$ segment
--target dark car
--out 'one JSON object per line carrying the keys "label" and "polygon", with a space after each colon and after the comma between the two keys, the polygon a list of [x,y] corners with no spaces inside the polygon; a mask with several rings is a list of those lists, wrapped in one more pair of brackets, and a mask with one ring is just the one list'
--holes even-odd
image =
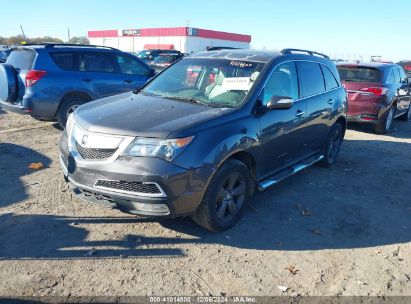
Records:
{"label": "dark car", "polygon": [[167,53],[163,54],[160,54],[151,64],[151,66],[157,73],[160,72],[169,66],[176,61],[183,57],[183,54],[179,54],[175,53],[176,54],[171,53],[167,54]]}
{"label": "dark car", "polygon": [[[346,93],[340,82],[336,66],[324,55],[308,51],[296,54],[290,48],[279,53],[271,52],[236,50],[197,53],[183,58],[155,77],[139,92],[122,94],[80,106],[70,117],[60,141],[60,162],[66,179],[80,198],[137,215],[172,218],[189,215],[200,225],[210,230],[216,231],[229,228],[238,220],[247,201],[255,189],[263,190],[315,163],[329,166],[335,162],[346,130]],[[194,82],[190,72],[194,69],[198,72]],[[215,75],[211,84],[209,75]]]}
{"label": "dark car", "polygon": [[0,48],[0,63],[2,63],[6,62],[7,59],[11,52],[11,49],[7,48]]}
{"label": "dark car", "polygon": [[378,63],[359,63],[357,64],[341,64],[337,65],[341,80],[348,93],[348,120],[354,122],[369,123],[374,125],[374,129],[376,133],[384,134],[390,130],[392,126],[393,119],[399,117],[403,120],[407,121],[411,118],[410,101],[410,87],[405,73],[402,67],[396,64]]}
{"label": "dark car", "polygon": [[205,50],[210,51],[225,50],[233,50],[240,49],[235,47],[219,46],[215,46],[213,47],[209,47]]}
{"label": "dark car", "polygon": [[407,76],[410,83],[411,83],[411,61],[409,60],[403,60],[405,61],[401,61],[396,64],[400,65],[403,68]]}
{"label": "dark car", "polygon": [[0,105],[8,109],[28,113],[36,118],[50,120],[56,119],[63,128],[69,115],[78,106],[90,101],[140,88],[154,75],[154,71],[146,64],[142,62],[136,57],[118,50],[106,47],[59,44],[43,44],[41,45],[31,45],[14,48],[5,64],[0,64]]}
{"label": "dark car", "polygon": [[160,54],[173,54],[182,55],[182,53],[180,51],[176,50],[172,50],[152,49],[148,49],[150,50],[146,50],[140,51],[137,55],[137,57],[141,60],[147,63],[147,64],[151,64]]}

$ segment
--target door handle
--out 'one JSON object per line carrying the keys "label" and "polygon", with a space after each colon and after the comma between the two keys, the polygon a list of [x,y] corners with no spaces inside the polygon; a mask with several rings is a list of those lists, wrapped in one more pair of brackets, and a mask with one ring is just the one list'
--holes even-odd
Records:
{"label": "door handle", "polygon": [[124,80],[124,82],[128,83],[132,83],[134,81],[132,80]]}
{"label": "door handle", "polygon": [[92,79],[88,78],[84,78],[81,80],[88,83],[92,81]]}
{"label": "door handle", "polygon": [[296,112],[296,116],[299,117],[303,116],[305,113],[304,111],[299,110]]}
{"label": "door handle", "polygon": [[328,104],[333,104],[335,100],[331,98],[328,100]]}

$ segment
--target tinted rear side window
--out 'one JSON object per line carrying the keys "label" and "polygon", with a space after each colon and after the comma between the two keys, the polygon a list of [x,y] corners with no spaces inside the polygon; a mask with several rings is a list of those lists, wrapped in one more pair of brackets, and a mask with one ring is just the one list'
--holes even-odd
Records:
{"label": "tinted rear side window", "polygon": [[13,66],[14,68],[22,70],[28,70],[32,69],[33,62],[36,55],[36,52],[32,50],[22,49],[20,50],[13,50],[7,60],[7,63]]}
{"label": "tinted rear side window", "polygon": [[376,68],[369,67],[353,66],[354,67],[346,66],[337,66],[338,71],[340,75],[341,81],[350,82],[381,82],[381,71]]}
{"label": "tinted rear side window", "polygon": [[328,67],[322,65],[321,67],[323,71],[324,75],[326,90],[331,90],[336,88],[340,86],[332,73],[328,68]]}
{"label": "tinted rear side window", "polygon": [[52,53],[50,54],[52,58],[58,67],[64,70],[76,70],[75,66],[74,65],[75,59],[75,55],[71,52],[59,52],[61,53],[55,52],[57,53]]}
{"label": "tinted rear side window", "polygon": [[298,62],[297,65],[302,86],[302,97],[306,97],[324,92],[325,91],[324,80],[323,74],[320,66],[318,63],[308,62]]}
{"label": "tinted rear side window", "polygon": [[399,69],[395,68],[397,69],[393,69],[394,77],[394,81],[395,83],[399,83],[401,82],[400,79],[400,74]]}
{"label": "tinted rear side window", "polygon": [[97,72],[118,73],[118,67],[111,53],[105,52],[85,52],[81,54],[80,64],[79,71]]}

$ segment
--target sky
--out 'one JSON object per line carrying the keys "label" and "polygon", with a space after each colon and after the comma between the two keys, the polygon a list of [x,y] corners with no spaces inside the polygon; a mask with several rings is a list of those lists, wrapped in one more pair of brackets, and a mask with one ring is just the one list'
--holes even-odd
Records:
{"label": "sky", "polygon": [[323,52],[334,58],[369,60],[371,55],[382,56],[383,59],[396,61],[404,59],[411,59],[410,23],[411,0],[388,1],[378,0],[254,0],[209,0],[203,1],[173,0],[151,0],[147,1],[127,0],[69,0],[44,0],[40,1],[24,0],[9,1],[0,0],[2,13],[0,19],[0,36],[6,37],[20,34],[21,24],[27,37],[52,36],[67,40],[67,29],[70,29],[71,36],[86,36],[88,30],[186,26],[252,35],[251,47],[255,49],[268,49],[277,50],[290,47],[308,49]]}

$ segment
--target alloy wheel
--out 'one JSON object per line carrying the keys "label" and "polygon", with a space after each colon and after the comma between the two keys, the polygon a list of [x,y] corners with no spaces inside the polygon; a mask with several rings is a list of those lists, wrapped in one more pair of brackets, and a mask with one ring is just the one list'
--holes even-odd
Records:
{"label": "alloy wheel", "polygon": [[334,128],[332,131],[332,133],[330,135],[330,139],[328,153],[328,158],[333,162],[334,162],[338,155],[340,149],[341,143],[341,136],[340,132],[338,128]]}
{"label": "alloy wheel", "polygon": [[77,107],[78,109],[79,105],[73,105],[69,107],[67,111],[67,117],[75,111]]}
{"label": "alloy wheel", "polygon": [[394,114],[394,110],[395,109],[391,108],[387,116],[386,120],[386,124],[385,126],[387,131],[389,130],[392,124]]}
{"label": "alloy wheel", "polygon": [[216,214],[219,219],[223,221],[228,221],[232,219],[240,210],[245,199],[246,191],[246,182],[244,176],[238,172],[233,172],[225,179],[221,186],[217,196],[216,209]]}

